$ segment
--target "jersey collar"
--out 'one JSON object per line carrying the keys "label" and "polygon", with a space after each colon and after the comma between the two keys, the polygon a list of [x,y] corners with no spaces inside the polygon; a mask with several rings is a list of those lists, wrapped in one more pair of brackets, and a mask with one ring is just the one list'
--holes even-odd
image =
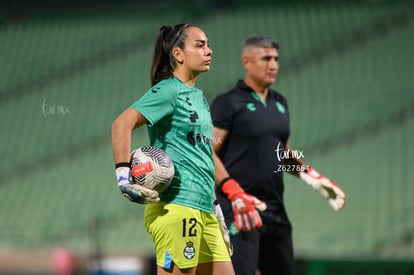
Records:
{"label": "jersey collar", "polygon": [[240,79],[239,81],[238,79],[237,86],[237,87],[247,92],[252,92],[253,90],[253,89],[245,84],[244,80]]}
{"label": "jersey collar", "polygon": [[[268,104],[252,89],[252,88],[245,84],[244,80],[239,80],[237,83],[237,87],[242,90],[246,92],[249,92],[253,98],[261,103],[265,106]],[[270,94],[270,90],[269,88],[269,92]],[[269,95],[268,96],[269,98]]]}

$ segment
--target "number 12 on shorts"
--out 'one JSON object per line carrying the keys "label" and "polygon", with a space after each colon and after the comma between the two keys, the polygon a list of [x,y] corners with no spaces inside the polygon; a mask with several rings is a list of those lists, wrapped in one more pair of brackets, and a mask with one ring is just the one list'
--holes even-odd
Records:
{"label": "number 12 on shorts", "polygon": [[190,218],[188,219],[183,219],[182,222],[182,237],[188,237],[186,236],[193,237],[197,236],[197,232],[196,228],[197,220],[196,218]]}

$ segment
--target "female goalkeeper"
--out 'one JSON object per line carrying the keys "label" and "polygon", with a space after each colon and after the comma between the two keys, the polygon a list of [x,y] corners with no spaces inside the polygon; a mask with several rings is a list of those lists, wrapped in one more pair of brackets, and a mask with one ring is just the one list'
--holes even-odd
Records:
{"label": "female goalkeeper", "polygon": [[[151,72],[151,87],[142,97],[123,112],[112,124],[112,144],[118,185],[122,193],[130,200],[140,203],[147,203],[144,214],[145,226],[154,241],[158,274],[234,274],[228,249],[222,235],[220,225],[213,211],[214,189],[214,162],[212,156],[212,133],[213,127],[209,107],[202,91],[195,87],[196,78],[202,73],[210,70],[212,51],[209,47],[207,36],[199,27],[189,24],[178,24],[174,26],[161,26],[156,40]],[[130,179],[129,157],[131,149],[131,135],[133,130],[145,124],[147,127],[151,145],[161,148],[172,158],[175,169],[175,176],[169,187],[161,194],[132,183]]]}

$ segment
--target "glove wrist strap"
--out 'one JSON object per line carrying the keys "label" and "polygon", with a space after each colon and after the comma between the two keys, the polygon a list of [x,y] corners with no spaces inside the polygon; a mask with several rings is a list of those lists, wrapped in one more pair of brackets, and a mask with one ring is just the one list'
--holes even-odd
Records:
{"label": "glove wrist strap", "polygon": [[308,175],[316,179],[321,178],[322,178],[322,175],[317,171],[313,168],[309,168],[306,172]]}
{"label": "glove wrist strap", "polygon": [[131,179],[130,180],[131,176],[130,168],[128,167],[121,167],[123,166],[116,168],[115,172],[118,185],[119,186],[130,183]]}
{"label": "glove wrist strap", "polygon": [[220,190],[221,189],[224,183],[229,180],[233,178],[230,177],[226,177],[220,181],[217,186]]}
{"label": "glove wrist strap", "polygon": [[120,167],[126,167],[130,168],[131,167],[129,162],[120,162],[115,164],[115,169],[119,168]]}
{"label": "glove wrist strap", "polygon": [[221,184],[221,188],[222,192],[226,194],[229,199],[230,200],[239,195],[241,195],[245,193],[243,189],[240,186],[237,181],[232,178],[228,178]]}

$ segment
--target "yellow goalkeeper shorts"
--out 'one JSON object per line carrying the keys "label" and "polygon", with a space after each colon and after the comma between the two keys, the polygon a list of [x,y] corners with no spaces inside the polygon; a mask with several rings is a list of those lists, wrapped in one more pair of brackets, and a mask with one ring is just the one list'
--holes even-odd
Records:
{"label": "yellow goalkeeper shorts", "polygon": [[144,217],[146,230],[152,237],[155,247],[157,265],[166,269],[171,269],[174,264],[181,269],[194,267],[201,263],[231,261],[230,257],[223,238],[218,221],[214,214],[208,213],[185,206],[168,203],[161,202],[153,204],[147,204],[145,208]]}

